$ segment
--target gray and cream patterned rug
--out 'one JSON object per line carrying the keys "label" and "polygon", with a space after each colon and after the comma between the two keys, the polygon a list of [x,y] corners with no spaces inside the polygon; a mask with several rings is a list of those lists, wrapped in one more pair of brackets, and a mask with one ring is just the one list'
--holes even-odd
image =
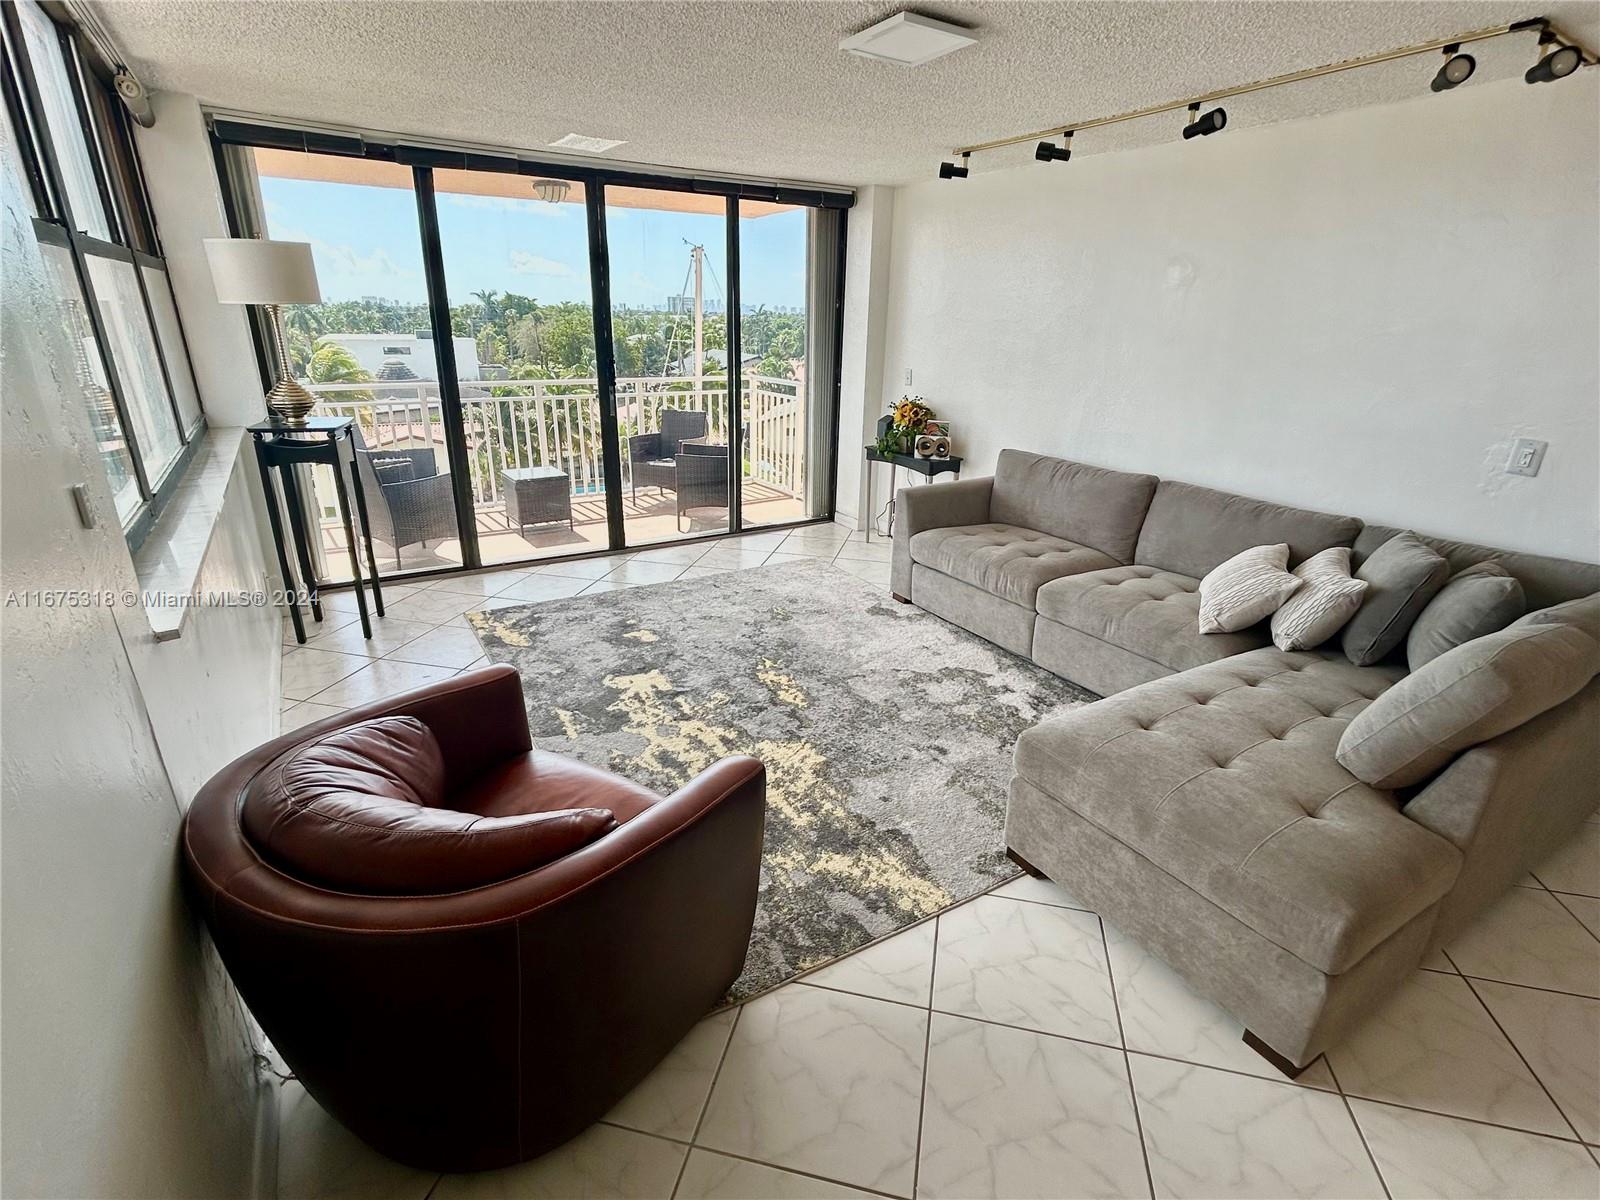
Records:
{"label": "gray and cream patterned rug", "polygon": [[793,563],[468,615],[491,662],[513,664],[522,676],[535,746],[582,759],[667,794],[726,754],[761,757],[768,769],[768,809],[758,911],[746,969],[730,993],[731,1001],[748,998],[972,896],[1017,873],[1004,855],[1003,821],[1012,750],[1020,731],[1053,713],[1093,700],[1095,696],[825,563]]}

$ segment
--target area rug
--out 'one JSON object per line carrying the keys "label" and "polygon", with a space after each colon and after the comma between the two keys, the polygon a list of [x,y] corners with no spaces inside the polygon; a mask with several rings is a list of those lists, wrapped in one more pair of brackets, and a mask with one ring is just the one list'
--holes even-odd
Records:
{"label": "area rug", "polygon": [[768,807],[758,909],[746,967],[728,999],[746,999],[992,887],[1017,873],[1004,854],[1003,819],[1013,746],[1021,732],[1041,719],[1094,699],[1094,695],[823,562],[783,564],[468,615],[491,662],[513,664],[523,679],[534,745],[612,770],[665,795],[725,755],[754,754],[768,767]]}

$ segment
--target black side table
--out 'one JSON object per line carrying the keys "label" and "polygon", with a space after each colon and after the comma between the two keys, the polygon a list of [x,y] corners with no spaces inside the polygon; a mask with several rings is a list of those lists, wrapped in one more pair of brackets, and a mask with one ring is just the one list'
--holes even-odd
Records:
{"label": "black side table", "polygon": [[867,541],[871,543],[876,527],[876,512],[873,502],[873,463],[887,463],[891,465],[891,488],[889,530],[892,538],[894,514],[893,468],[902,467],[925,476],[930,480],[943,473],[952,473],[959,479],[963,460],[959,455],[941,459],[924,458],[903,454],[882,454],[872,444],[864,447],[866,462],[865,469],[866,473]]}
{"label": "black side table", "polygon": [[288,514],[303,588],[315,621],[323,621],[318,580],[313,570],[305,508],[293,466],[321,463],[332,468],[338,505],[343,523],[358,608],[365,638],[372,636],[345,477],[347,469],[365,546],[377,616],[385,614],[366,505],[357,470],[352,418],[310,417],[304,425],[290,426],[276,421],[261,422],[247,427],[253,439],[279,564],[288,594],[291,618],[299,644],[307,641],[286,547],[271,468],[279,468],[284,504]]}

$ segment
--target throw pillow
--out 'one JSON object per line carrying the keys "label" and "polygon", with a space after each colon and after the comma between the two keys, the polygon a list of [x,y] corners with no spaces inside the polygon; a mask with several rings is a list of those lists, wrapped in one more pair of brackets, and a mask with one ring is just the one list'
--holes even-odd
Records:
{"label": "throw pillow", "polygon": [[1380,789],[1416,785],[1447,764],[1456,753],[1509,731],[1573,696],[1600,672],[1600,644],[1575,627],[1562,624],[1518,626],[1475,639],[1442,654],[1392,686],[1354,717],[1335,750],[1337,761],[1358,778]]}
{"label": "throw pillow", "polygon": [[1600,591],[1529,613],[1515,621],[1513,627],[1541,624],[1566,624],[1576,626],[1594,638],[1600,641]]}
{"label": "throw pillow", "polygon": [[1405,647],[1409,670],[1415,671],[1444,652],[1486,634],[1499,631],[1525,612],[1526,604],[1521,584],[1496,562],[1484,561],[1469,567],[1453,576],[1425,607],[1410,630]]}
{"label": "throw pillow", "polygon": [[1253,625],[1274,613],[1290,595],[1302,586],[1303,581],[1286,570],[1289,551],[1287,543],[1254,547],[1243,551],[1215,567],[1200,582],[1199,630],[1203,633],[1235,632]]}
{"label": "throw pillow", "polygon": [[1292,572],[1305,583],[1274,614],[1271,621],[1271,633],[1274,644],[1281,650],[1309,650],[1328,640],[1346,624],[1361,606],[1362,598],[1370,586],[1366,581],[1353,579],[1350,572],[1351,552],[1350,547],[1331,547],[1308,558]]}
{"label": "throw pillow", "polygon": [[1345,654],[1356,666],[1374,665],[1402,643],[1419,613],[1447,581],[1450,573],[1447,560],[1410,531],[1395,535],[1371,554],[1354,575],[1371,586],[1359,610],[1344,628],[1342,646]]}

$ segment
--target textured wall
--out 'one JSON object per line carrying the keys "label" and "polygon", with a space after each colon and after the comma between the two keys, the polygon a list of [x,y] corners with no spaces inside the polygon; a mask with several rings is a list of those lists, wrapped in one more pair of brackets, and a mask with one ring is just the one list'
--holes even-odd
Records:
{"label": "textured wall", "polygon": [[[3,814],[3,1060],[0,1095],[4,1116],[0,1193],[8,1197],[237,1196],[248,1194],[258,1097],[249,1032],[237,999],[181,896],[177,852],[180,807],[162,755],[217,753],[228,740],[262,731],[187,727],[188,746],[159,743],[155,717],[173,698],[143,685],[112,608],[6,607],[0,636],[3,688],[0,810]],[[5,435],[0,442],[0,521],[3,525],[4,590],[136,587],[132,565],[89,434],[86,407],[19,191],[9,146],[0,174],[4,288],[0,293],[0,397]],[[247,672],[250,661],[199,661],[187,640],[154,649],[188,659],[167,665],[194,690],[183,703],[204,707],[207,689],[237,687],[229,668]],[[86,531],[77,524],[68,487],[89,482],[100,527]],[[119,615],[129,628],[144,615],[133,609]]]}
{"label": "textured wall", "polygon": [[[898,396],[904,368],[954,431],[974,474],[991,470],[999,448],[1014,445],[1513,548],[1595,559],[1600,478],[1596,329],[1600,327],[1600,69],[1557,84],[1494,83],[1290,125],[1227,132],[1199,141],[901,188],[896,198],[883,390]],[[1501,473],[1512,439],[1526,434],[1552,443],[1541,474],[1531,480]]]}

